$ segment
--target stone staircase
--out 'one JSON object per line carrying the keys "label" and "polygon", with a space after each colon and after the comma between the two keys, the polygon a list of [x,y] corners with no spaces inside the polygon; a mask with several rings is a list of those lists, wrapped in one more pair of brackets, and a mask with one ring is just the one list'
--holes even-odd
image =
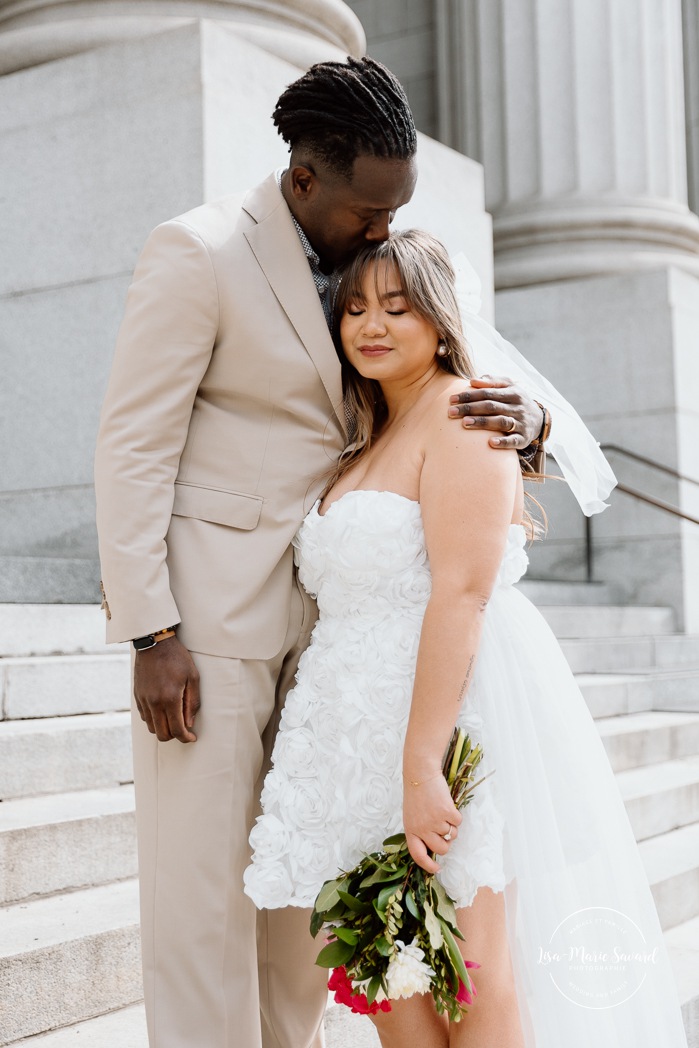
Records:
{"label": "stone staircase", "polygon": [[[129,652],[103,646],[101,614],[92,606],[0,606],[0,1045],[31,1048],[147,1048],[140,989],[135,842],[128,715]],[[541,608],[561,640],[604,741],[639,844],[674,966],[691,1048],[699,1048],[699,638],[675,633],[670,609],[612,606],[604,587],[527,583],[522,588]],[[332,1006],[326,1019],[328,1048],[374,1048],[379,1044],[369,1021]]]}

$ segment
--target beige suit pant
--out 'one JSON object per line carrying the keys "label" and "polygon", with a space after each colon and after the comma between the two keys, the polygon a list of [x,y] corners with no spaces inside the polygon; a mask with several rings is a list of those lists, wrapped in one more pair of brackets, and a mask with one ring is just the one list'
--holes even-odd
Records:
{"label": "beige suit pant", "polygon": [[243,892],[243,871],[249,860],[248,835],[258,809],[258,797],[285,693],[293,683],[299,656],[307,644],[315,616],[314,604],[295,586],[287,638],[281,653],[273,660],[237,660],[192,653],[201,677],[201,708],[196,721],[197,743],[183,745],[176,741],[159,743],[134,711],[133,736],[138,830],[144,984],[150,1048],[319,1048],[323,1047],[322,1021],[327,995],[325,972],[313,964],[320,945],[309,936],[308,911],[294,908],[259,912]]}

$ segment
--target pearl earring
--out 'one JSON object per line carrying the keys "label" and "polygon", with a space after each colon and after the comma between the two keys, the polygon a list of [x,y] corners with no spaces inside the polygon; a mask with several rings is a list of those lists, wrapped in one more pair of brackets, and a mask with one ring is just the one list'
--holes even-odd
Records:
{"label": "pearl earring", "polygon": [[437,355],[441,357],[445,357],[448,353],[447,347],[444,341],[438,342]]}

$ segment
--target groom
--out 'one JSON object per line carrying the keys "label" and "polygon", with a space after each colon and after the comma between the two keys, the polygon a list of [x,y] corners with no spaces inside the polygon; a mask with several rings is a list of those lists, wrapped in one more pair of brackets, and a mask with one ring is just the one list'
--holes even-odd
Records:
{"label": "groom", "polygon": [[[151,1048],[313,1048],[321,1046],[326,987],[304,911],[259,913],[241,891],[248,837],[279,710],[315,621],[316,608],[295,579],[291,539],[350,435],[343,408],[340,366],[329,330],[337,268],[367,242],[386,239],[395,210],[410,200],[416,180],[414,123],[403,90],[387,69],[369,58],[317,65],[287,89],[277,103],[273,121],[292,150],[288,170],[271,176],[243,198],[210,203],[156,228],[145,245],[130,288],[101,421],[96,460],[97,511],[108,641],[134,641],[134,737],[145,998]],[[543,423],[539,407],[512,388],[498,391],[504,404],[478,389],[463,409],[491,428],[509,432],[500,445],[522,448],[534,441]]]}

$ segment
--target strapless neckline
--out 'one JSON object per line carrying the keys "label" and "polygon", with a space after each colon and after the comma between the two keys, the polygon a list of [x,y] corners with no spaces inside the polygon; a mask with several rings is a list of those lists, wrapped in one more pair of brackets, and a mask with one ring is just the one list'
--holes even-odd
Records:
{"label": "strapless neckline", "polygon": [[[325,518],[333,508],[352,496],[362,495],[383,496],[398,500],[403,503],[415,507],[417,512],[420,513],[420,502],[398,493],[384,489],[351,489],[337,498],[327,507],[323,513],[320,513],[319,508],[321,504],[321,498],[317,499],[310,512],[321,520]],[[513,528],[519,531],[526,531],[523,524],[510,523],[509,527],[511,533]]]}

